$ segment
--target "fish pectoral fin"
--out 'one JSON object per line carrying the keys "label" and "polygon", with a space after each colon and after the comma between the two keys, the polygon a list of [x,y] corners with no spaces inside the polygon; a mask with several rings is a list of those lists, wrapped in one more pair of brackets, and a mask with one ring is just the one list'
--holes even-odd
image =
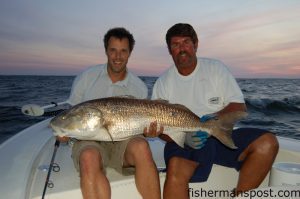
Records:
{"label": "fish pectoral fin", "polygon": [[101,128],[97,130],[97,133],[95,133],[89,136],[82,136],[81,140],[87,140],[102,141],[114,141],[111,134],[109,132],[106,128]]}
{"label": "fish pectoral fin", "polygon": [[167,135],[168,135],[172,140],[181,147],[184,148],[185,137],[186,133],[181,131],[174,131],[168,132],[169,131],[163,133]]}
{"label": "fish pectoral fin", "polygon": [[114,143],[114,140],[110,132],[108,131],[107,130],[108,135],[109,135],[112,142]]}
{"label": "fish pectoral fin", "polygon": [[106,123],[102,126],[105,127],[100,129],[107,134],[110,138],[110,142],[111,140],[114,144],[114,140],[111,133],[110,133],[108,129],[110,128],[108,127],[112,124],[110,123]]}

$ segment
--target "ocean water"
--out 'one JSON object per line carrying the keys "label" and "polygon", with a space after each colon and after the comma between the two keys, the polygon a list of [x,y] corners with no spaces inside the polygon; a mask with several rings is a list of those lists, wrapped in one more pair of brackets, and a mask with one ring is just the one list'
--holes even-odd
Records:
{"label": "ocean water", "polygon": [[[245,120],[239,122],[236,126],[243,127],[257,127],[267,129],[280,136],[292,138],[300,140],[300,79],[237,79],[238,83],[243,91],[245,97],[249,115]],[[46,116],[36,117],[26,116],[21,113],[21,107],[26,104],[48,105],[52,102],[60,102],[64,101],[68,98],[74,77],[72,76],[0,76],[0,143],[24,129],[38,122],[47,118]],[[141,77],[148,87],[150,97],[153,85],[158,77]]]}

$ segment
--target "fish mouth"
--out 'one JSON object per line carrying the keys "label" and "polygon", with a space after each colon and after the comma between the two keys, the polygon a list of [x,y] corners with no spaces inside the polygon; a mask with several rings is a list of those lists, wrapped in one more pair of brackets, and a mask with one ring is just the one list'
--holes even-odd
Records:
{"label": "fish mouth", "polygon": [[66,136],[66,131],[65,130],[50,123],[50,125],[49,125],[52,129],[54,133],[55,136],[59,136],[62,137]]}

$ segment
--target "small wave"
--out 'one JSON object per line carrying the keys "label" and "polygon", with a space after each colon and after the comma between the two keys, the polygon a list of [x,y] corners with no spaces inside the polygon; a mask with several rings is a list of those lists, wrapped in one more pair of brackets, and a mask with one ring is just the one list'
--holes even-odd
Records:
{"label": "small wave", "polygon": [[238,122],[242,125],[246,125],[261,126],[271,126],[276,125],[276,122],[274,121],[268,121],[256,119],[247,119],[249,120],[245,120]]}
{"label": "small wave", "polygon": [[251,108],[256,109],[261,109],[259,110],[265,109],[265,111],[273,111],[292,112],[300,112],[300,99],[296,97],[292,97],[294,98],[285,98],[281,100],[265,99],[246,99],[246,104],[251,110]]}
{"label": "small wave", "polygon": [[18,132],[44,119],[46,118],[44,117],[32,117],[24,115],[21,112],[20,107],[14,106],[0,106],[0,144],[10,137],[14,135]]}

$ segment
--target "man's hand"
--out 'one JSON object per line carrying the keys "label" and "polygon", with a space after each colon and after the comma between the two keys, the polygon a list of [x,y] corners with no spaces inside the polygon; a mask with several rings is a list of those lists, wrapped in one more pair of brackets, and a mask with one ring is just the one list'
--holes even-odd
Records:
{"label": "man's hand", "polygon": [[60,141],[61,143],[65,143],[69,141],[70,138],[68,137],[64,137],[56,136],[56,139]]}
{"label": "man's hand", "polygon": [[199,132],[188,133],[186,134],[185,143],[189,146],[194,149],[201,149],[205,144],[209,135],[207,132],[203,131],[197,131]]}
{"label": "man's hand", "polygon": [[203,115],[200,119],[201,122],[205,122],[209,120],[213,119],[217,117],[217,114],[206,114],[208,115]]}
{"label": "man's hand", "polygon": [[148,130],[146,126],[144,129],[144,136],[147,137],[157,137],[163,133],[164,129],[163,125],[162,127],[161,125],[159,131],[157,131],[157,123],[156,121],[151,123],[150,124],[149,128]]}
{"label": "man's hand", "polygon": [[[196,149],[200,149],[205,146],[205,144],[209,135],[207,132],[203,131],[199,131],[197,132],[191,133],[187,133],[186,136],[185,143],[192,148]],[[214,114],[209,114],[202,116],[200,119],[201,122],[205,122],[211,119],[213,119],[218,115]]]}

